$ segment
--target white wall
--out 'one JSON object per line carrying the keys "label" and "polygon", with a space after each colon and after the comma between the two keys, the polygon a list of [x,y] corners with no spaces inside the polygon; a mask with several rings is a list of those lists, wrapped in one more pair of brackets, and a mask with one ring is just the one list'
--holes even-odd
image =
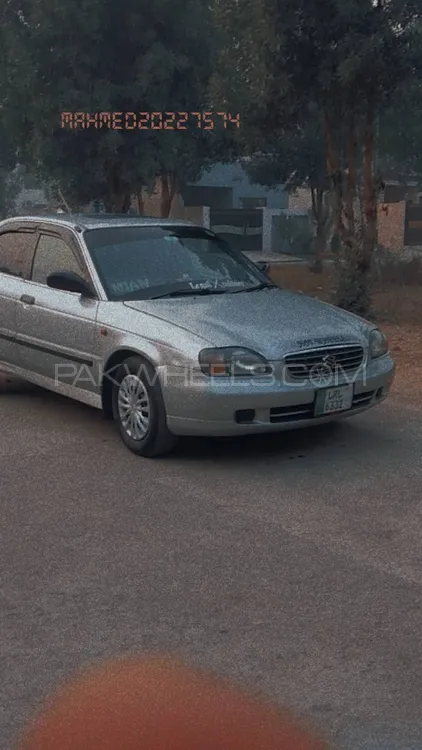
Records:
{"label": "white wall", "polygon": [[47,207],[47,198],[44,190],[36,189],[23,189],[16,199],[16,210],[19,212],[23,210],[26,203],[30,203],[34,205],[45,204]]}
{"label": "white wall", "polygon": [[242,208],[240,197],[251,197],[256,198],[263,197],[267,198],[267,207],[276,209],[288,207],[288,195],[283,189],[270,189],[260,185],[255,185],[250,182],[245,171],[239,163],[232,164],[216,164],[212,169],[205,173],[199,181],[195,184],[199,186],[216,187],[230,187],[233,191],[233,208]]}

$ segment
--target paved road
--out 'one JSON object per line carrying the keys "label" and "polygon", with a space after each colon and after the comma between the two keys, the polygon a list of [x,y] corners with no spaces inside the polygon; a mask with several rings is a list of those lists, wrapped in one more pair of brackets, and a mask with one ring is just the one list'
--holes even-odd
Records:
{"label": "paved road", "polygon": [[10,748],[25,721],[60,680],[79,667],[104,656],[142,649],[167,649],[232,676],[309,715],[346,749],[362,750],[422,749],[422,543],[422,416],[394,401],[349,422],[301,433],[242,441],[188,441],[174,456],[152,462],[136,458],[126,450],[99,412],[41,391],[4,389],[0,397],[0,466],[2,510],[0,517],[0,748]]}

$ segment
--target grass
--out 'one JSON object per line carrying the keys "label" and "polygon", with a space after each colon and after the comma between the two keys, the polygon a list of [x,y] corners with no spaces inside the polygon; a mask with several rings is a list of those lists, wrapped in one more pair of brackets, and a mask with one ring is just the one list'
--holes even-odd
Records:
{"label": "grass", "polygon": [[[397,371],[393,392],[398,398],[414,402],[416,398],[422,404],[422,286],[416,278],[417,284],[404,284],[399,281],[374,281],[372,286],[373,294],[372,313],[370,317],[388,337],[392,354],[397,366]],[[312,273],[305,264],[282,264],[272,266],[270,273],[272,280],[279,285],[329,302],[334,282],[331,267],[326,267],[321,275]]]}

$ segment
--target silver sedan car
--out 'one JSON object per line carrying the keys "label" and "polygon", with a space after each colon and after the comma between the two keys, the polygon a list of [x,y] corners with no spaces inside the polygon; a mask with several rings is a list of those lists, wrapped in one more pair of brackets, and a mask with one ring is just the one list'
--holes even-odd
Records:
{"label": "silver sedan car", "polygon": [[180,435],[223,436],[273,432],[309,426],[360,413],[385,400],[394,376],[394,366],[384,335],[372,323],[322,302],[273,285],[266,273],[212,232],[189,222],[113,216],[52,216],[16,217],[0,223],[0,369],[44,387],[103,410],[106,416],[114,419],[125,445],[137,454],[150,457],[169,452]]}

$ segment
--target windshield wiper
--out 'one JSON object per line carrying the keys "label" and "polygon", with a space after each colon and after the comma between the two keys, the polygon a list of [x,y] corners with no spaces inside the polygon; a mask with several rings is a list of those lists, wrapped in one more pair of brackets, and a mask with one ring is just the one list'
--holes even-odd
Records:
{"label": "windshield wiper", "polygon": [[[242,292],[248,292],[266,288],[279,288],[270,283],[264,282],[253,287],[249,287],[220,289],[212,287],[200,288],[176,288],[162,293],[152,293],[154,288],[146,289],[138,289],[118,297],[119,301],[144,301],[160,299],[181,297],[190,296],[221,295],[226,294],[236,294]],[[155,287],[156,292],[161,288]]]}
{"label": "windshield wiper", "polygon": [[243,292],[245,292],[244,293],[256,291],[268,288],[269,289],[274,289],[279,288],[274,284],[269,283],[265,282],[263,282],[255,286],[239,289],[236,290],[231,293],[235,294]]}
{"label": "windshield wiper", "polygon": [[210,295],[224,294],[228,293],[228,290],[222,290],[210,288],[205,288],[197,289],[187,288],[189,289],[180,290],[180,289],[172,291],[151,297],[150,299],[158,299],[174,297],[187,296]]}
{"label": "windshield wiper", "polygon": [[[222,290],[211,287],[194,289],[190,287],[186,288],[181,287],[174,288],[169,291],[158,293],[153,293],[158,291],[164,287],[161,285],[160,286],[138,289],[118,297],[118,301],[144,301],[182,296],[195,295],[224,294],[229,290]],[[168,288],[167,284],[164,288]]]}

